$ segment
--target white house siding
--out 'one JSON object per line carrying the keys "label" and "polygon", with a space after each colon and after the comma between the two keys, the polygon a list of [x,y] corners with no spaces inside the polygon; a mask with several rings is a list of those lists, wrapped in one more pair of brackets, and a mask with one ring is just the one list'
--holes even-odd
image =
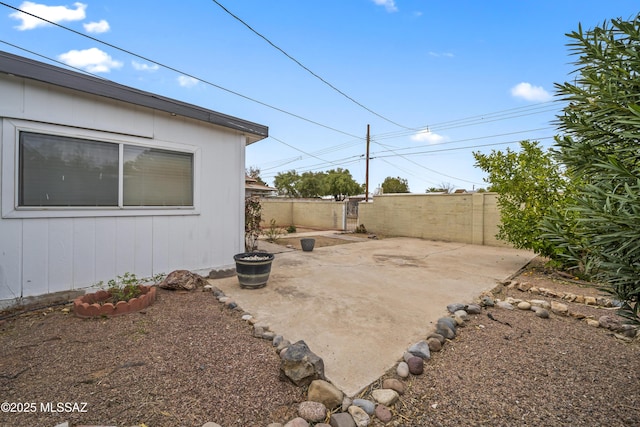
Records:
{"label": "white house siding", "polygon": [[[0,80],[0,155],[4,155],[1,160],[0,186],[3,216],[0,220],[0,305],[25,297],[92,286],[99,281],[105,281],[129,271],[141,277],[181,269],[196,271],[230,267],[233,263],[233,255],[243,249],[243,232],[244,150],[246,138],[241,132],[192,119],[133,105],[127,103],[65,89],[60,87],[2,74]],[[195,159],[194,200],[198,214],[188,210],[159,215],[146,211],[139,215],[117,210],[113,215],[104,212],[80,216],[69,216],[68,212],[50,211],[52,217],[18,218],[6,213],[13,208],[6,202],[13,200],[14,180],[7,182],[7,171],[15,169],[15,158],[8,158],[8,152],[16,156],[13,148],[7,150],[5,144],[15,144],[14,137],[8,140],[2,126],[15,119],[62,125],[83,130],[94,130],[112,133],[117,138],[123,135],[148,138],[165,143],[188,144],[198,150]]]}

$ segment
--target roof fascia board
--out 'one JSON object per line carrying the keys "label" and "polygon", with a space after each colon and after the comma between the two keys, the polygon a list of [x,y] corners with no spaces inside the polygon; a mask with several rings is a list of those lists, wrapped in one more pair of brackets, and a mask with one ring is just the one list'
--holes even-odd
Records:
{"label": "roof fascia board", "polygon": [[66,88],[142,106],[236,130],[247,134],[247,145],[268,137],[268,127],[255,123],[159,95],[143,91],[107,80],[83,74],[8,53],[0,50],[0,72]]}

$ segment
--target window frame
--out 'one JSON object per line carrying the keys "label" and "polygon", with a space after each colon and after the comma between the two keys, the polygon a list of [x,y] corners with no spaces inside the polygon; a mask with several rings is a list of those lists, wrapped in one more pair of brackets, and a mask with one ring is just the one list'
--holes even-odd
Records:
{"label": "window frame", "polygon": [[[9,218],[91,217],[104,216],[200,215],[200,166],[201,150],[199,146],[171,142],[125,134],[111,133],[103,131],[15,119],[4,118],[1,123],[2,153],[2,218]],[[58,206],[19,206],[19,176],[20,172],[19,141],[21,132],[27,132],[119,144],[118,206]],[[193,190],[193,206],[124,206],[123,201],[123,166],[124,158],[123,153],[125,145],[147,148],[152,148],[192,155]]]}

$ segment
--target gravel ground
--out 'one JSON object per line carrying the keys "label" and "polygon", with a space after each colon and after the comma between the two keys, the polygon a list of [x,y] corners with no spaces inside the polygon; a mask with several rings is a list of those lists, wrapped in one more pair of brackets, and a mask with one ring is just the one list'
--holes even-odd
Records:
{"label": "gravel ground", "polygon": [[[240,319],[241,312],[225,309],[209,294],[198,291],[187,293],[160,290],[158,301],[144,312],[108,319],[79,319],[62,312],[63,306],[23,314],[0,321],[0,402],[36,403],[36,413],[0,413],[0,426],[53,426],[60,423],[125,426],[201,426],[209,420],[224,426],[265,426],[271,422],[285,422],[295,417],[298,404],[305,399],[304,391],[278,379],[279,359],[269,342],[251,336],[251,327]],[[575,318],[552,315],[550,319],[540,319],[530,312],[491,309],[470,318],[455,340],[446,343],[441,352],[433,353],[423,375],[405,380],[409,388],[393,409],[394,417],[389,426],[640,426],[640,340],[625,344],[606,330],[589,326]],[[516,280],[583,295],[599,295],[594,289],[558,280],[535,263]],[[87,403],[71,413],[43,411],[47,402]],[[597,318],[612,311],[569,303],[571,310]],[[534,298],[526,293],[500,288],[501,297]],[[369,425],[382,426],[376,419]],[[488,311],[496,320],[487,318]],[[381,380],[371,386],[379,387]]]}

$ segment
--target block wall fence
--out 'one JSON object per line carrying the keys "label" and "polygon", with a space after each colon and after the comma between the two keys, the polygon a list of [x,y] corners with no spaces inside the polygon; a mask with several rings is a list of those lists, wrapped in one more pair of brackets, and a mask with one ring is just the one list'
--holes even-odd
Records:
{"label": "block wall fence", "polygon": [[[492,246],[508,246],[505,242],[496,239],[501,216],[497,204],[497,193],[470,193],[468,194],[391,194],[375,196],[372,201],[358,203],[358,225],[364,225],[368,232],[388,236],[409,237]],[[280,226],[285,227],[292,225],[311,228],[344,230],[346,226],[346,202],[319,200],[289,199],[263,199],[263,227],[268,227],[272,218]]]}

